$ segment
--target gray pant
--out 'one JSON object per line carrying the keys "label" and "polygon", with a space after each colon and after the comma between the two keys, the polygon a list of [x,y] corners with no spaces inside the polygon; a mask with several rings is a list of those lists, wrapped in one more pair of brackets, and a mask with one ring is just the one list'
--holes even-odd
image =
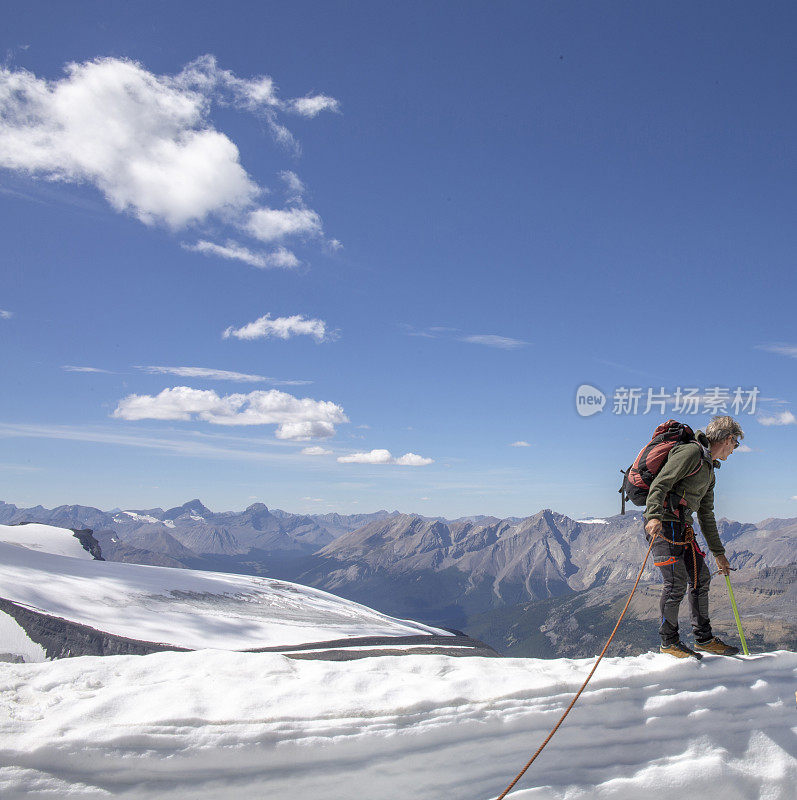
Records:
{"label": "gray pant", "polygon": [[[654,563],[659,568],[665,581],[660,600],[661,624],[659,630],[663,646],[669,646],[679,641],[678,620],[679,607],[688,587],[692,626],[695,639],[700,642],[709,641],[713,637],[709,617],[709,587],[711,576],[702,555],[695,544],[672,544],[658,536],[652,548]],[[683,542],[683,525],[677,522],[663,522],[662,534],[675,542]],[[693,563],[693,547],[695,559]]]}

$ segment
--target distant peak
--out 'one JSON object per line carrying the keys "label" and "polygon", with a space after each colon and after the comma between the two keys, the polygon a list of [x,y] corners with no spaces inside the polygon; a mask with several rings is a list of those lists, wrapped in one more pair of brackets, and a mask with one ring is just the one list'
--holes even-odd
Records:
{"label": "distant peak", "polygon": [[199,499],[194,499],[180,506],[170,509],[163,514],[164,519],[173,520],[185,514],[192,514],[196,516],[202,516],[212,514],[210,510],[205,507]]}
{"label": "distant peak", "polygon": [[201,512],[205,512],[209,513],[211,511],[198,499],[194,499],[186,503],[181,507],[187,510]]}
{"label": "distant peak", "polygon": [[259,512],[268,512],[269,510],[267,506],[260,502],[252,504],[246,508],[246,511]]}

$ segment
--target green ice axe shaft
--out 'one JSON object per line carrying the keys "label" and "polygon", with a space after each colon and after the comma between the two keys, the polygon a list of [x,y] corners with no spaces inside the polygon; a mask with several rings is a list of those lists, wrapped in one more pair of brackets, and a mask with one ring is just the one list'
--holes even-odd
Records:
{"label": "green ice axe shaft", "polygon": [[729,575],[726,575],[725,577],[732,608],[739,634],[744,655],[749,655],[749,654],[740,619],[737,605],[735,599]]}

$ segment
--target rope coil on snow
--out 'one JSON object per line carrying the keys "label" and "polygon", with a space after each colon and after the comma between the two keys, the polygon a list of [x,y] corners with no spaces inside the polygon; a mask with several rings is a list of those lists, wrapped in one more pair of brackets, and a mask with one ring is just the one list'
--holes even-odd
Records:
{"label": "rope coil on snow", "polygon": [[[658,535],[674,544],[682,544],[665,538],[660,532],[653,535],[636,580],[620,616],[611,634],[587,677],[570,703],[554,727],[527,763],[507,787],[495,800],[502,800],[510,792],[549,742],[567,716],[586,687],[596,670],[611,642],[628,608],[642,575],[654,543]],[[696,575],[696,556],[692,548],[694,566]],[[694,531],[692,531],[691,541],[694,542]]]}

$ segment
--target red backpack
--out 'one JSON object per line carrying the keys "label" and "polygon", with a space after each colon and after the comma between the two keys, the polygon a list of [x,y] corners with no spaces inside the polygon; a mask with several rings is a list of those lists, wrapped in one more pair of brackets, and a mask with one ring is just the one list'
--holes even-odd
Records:
{"label": "red backpack", "polygon": [[623,475],[623,483],[619,491],[621,495],[621,514],[625,514],[625,504],[627,500],[638,506],[645,506],[650,486],[666,461],[674,445],[695,441],[695,434],[690,426],[671,419],[656,428],[649,443],[644,446],[633,463],[626,471],[620,470]]}

